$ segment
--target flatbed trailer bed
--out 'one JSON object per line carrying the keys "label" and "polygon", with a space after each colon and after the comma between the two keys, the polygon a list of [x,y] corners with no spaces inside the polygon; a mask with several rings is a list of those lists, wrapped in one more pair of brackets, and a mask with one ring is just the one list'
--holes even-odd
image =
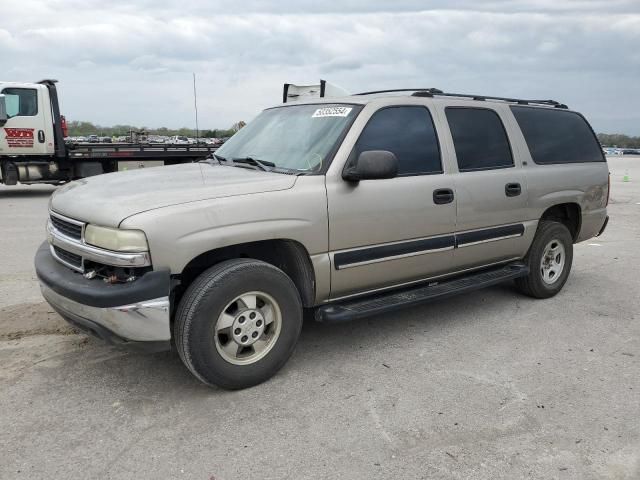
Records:
{"label": "flatbed trailer bed", "polygon": [[182,145],[158,143],[139,144],[123,143],[100,144],[92,143],[67,143],[69,157],[75,159],[83,159],[120,158],[124,157],[131,158],[156,158],[160,159],[171,158],[189,158],[200,157],[204,158],[217,150],[218,145]]}

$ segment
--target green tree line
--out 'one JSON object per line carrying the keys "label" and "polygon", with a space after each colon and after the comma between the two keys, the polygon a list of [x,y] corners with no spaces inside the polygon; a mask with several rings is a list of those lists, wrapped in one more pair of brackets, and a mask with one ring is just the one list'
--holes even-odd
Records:
{"label": "green tree line", "polygon": [[[151,128],[129,125],[116,125],[108,127],[98,125],[85,121],[67,121],[68,136],[87,136],[93,134],[106,137],[121,136],[127,136],[132,131],[146,131],[150,135],[173,136],[177,135],[191,137],[195,137],[196,133],[195,129],[188,128],[170,129],[165,127],[155,128]],[[231,128],[225,129],[210,129],[200,130],[198,136],[204,138],[219,138],[232,136],[238,129],[245,125],[243,121],[235,123]]]}
{"label": "green tree line", "polygon": [[640,148],[640,136],[630,136],[622,134],[608,134],[600,133],[597,135],[600,142],[603,146],[625,148]]}

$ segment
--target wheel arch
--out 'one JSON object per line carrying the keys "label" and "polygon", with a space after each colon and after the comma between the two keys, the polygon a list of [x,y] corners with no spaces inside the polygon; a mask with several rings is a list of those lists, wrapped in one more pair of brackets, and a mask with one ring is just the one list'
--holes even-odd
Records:
{"label": "wheel arch", "polygon": [[582,210],[579,204],[574,202],[567,202],[553,205],[547,208],[540,217],[540,221],[547,220],[557,221],[565,225],[569,230],[575,244],[578,238],[582,224]]}
{"label": "wheel arch", "polygon": [[179,285],[176,290],[177,300],[191,283],[205,270],[223,261],[238,258],[249,258],[266,262],[280,269],[291,278],[297,289],[304,307],[312,307],[315,302],[315,288],[316,284],[314,268],[308,251],[300,242],[289,239],[272,239],[227,246],[203,252],[189,261],[182,270],[179,276]]}

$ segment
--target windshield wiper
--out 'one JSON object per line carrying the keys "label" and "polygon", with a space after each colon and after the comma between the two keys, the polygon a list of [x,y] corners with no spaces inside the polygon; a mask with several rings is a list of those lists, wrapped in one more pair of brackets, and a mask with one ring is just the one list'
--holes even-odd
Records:
{"label": "windshield wiper", "polygon": [[223,157],[215,154],[216,153],[213,153],[205,158],[205,159],[199,161],[199,163],[207,163],[211,164],[215,161],[218,164],[222,164],[222,161],[226,161],[226,158]]}
{"label": "windshield wiper", "polygon": [[248,164],[256,167],[263,171],[267,171],[268,172],[275,168],[275,163],[263,160],[261,160],[248,156],[246,157],[233,158],[230,160],[234,163],[244,164]]}

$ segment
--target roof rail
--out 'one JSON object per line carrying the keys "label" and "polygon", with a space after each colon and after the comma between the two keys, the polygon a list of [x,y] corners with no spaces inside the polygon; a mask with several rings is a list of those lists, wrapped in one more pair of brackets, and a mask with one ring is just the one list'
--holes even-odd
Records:
{"label": "roof rail", "polygon": [[372,91],[357,93],[353,96],[361,96],[377,94],[385,93],[404,92],[417,92],[419,91],[425,93],[423,96],[427,96],[426,94],[435,92],[438,93],[442,93],[442,91],[438,89],[434,88],[415,88],[411,89],[407,88],[401,89],[391,89]]}
{"label": "roof rail", "polygon": [[354,95],[369,95],[385,93],[402,92],[414,92],[411,96],[424,97],[432,97],[436,96],[466,98],[478,101],[495,100],[510,103],[515,103],[521,105],[540,105],[551,106],[555,108],[568,109],[568,106],[559,102],[552,100],[543,100],[521,99],[481,95],[452,93],[444,92],[436,88],[422,88],[418,89],[395,89],[372,91],[359,93]]}

